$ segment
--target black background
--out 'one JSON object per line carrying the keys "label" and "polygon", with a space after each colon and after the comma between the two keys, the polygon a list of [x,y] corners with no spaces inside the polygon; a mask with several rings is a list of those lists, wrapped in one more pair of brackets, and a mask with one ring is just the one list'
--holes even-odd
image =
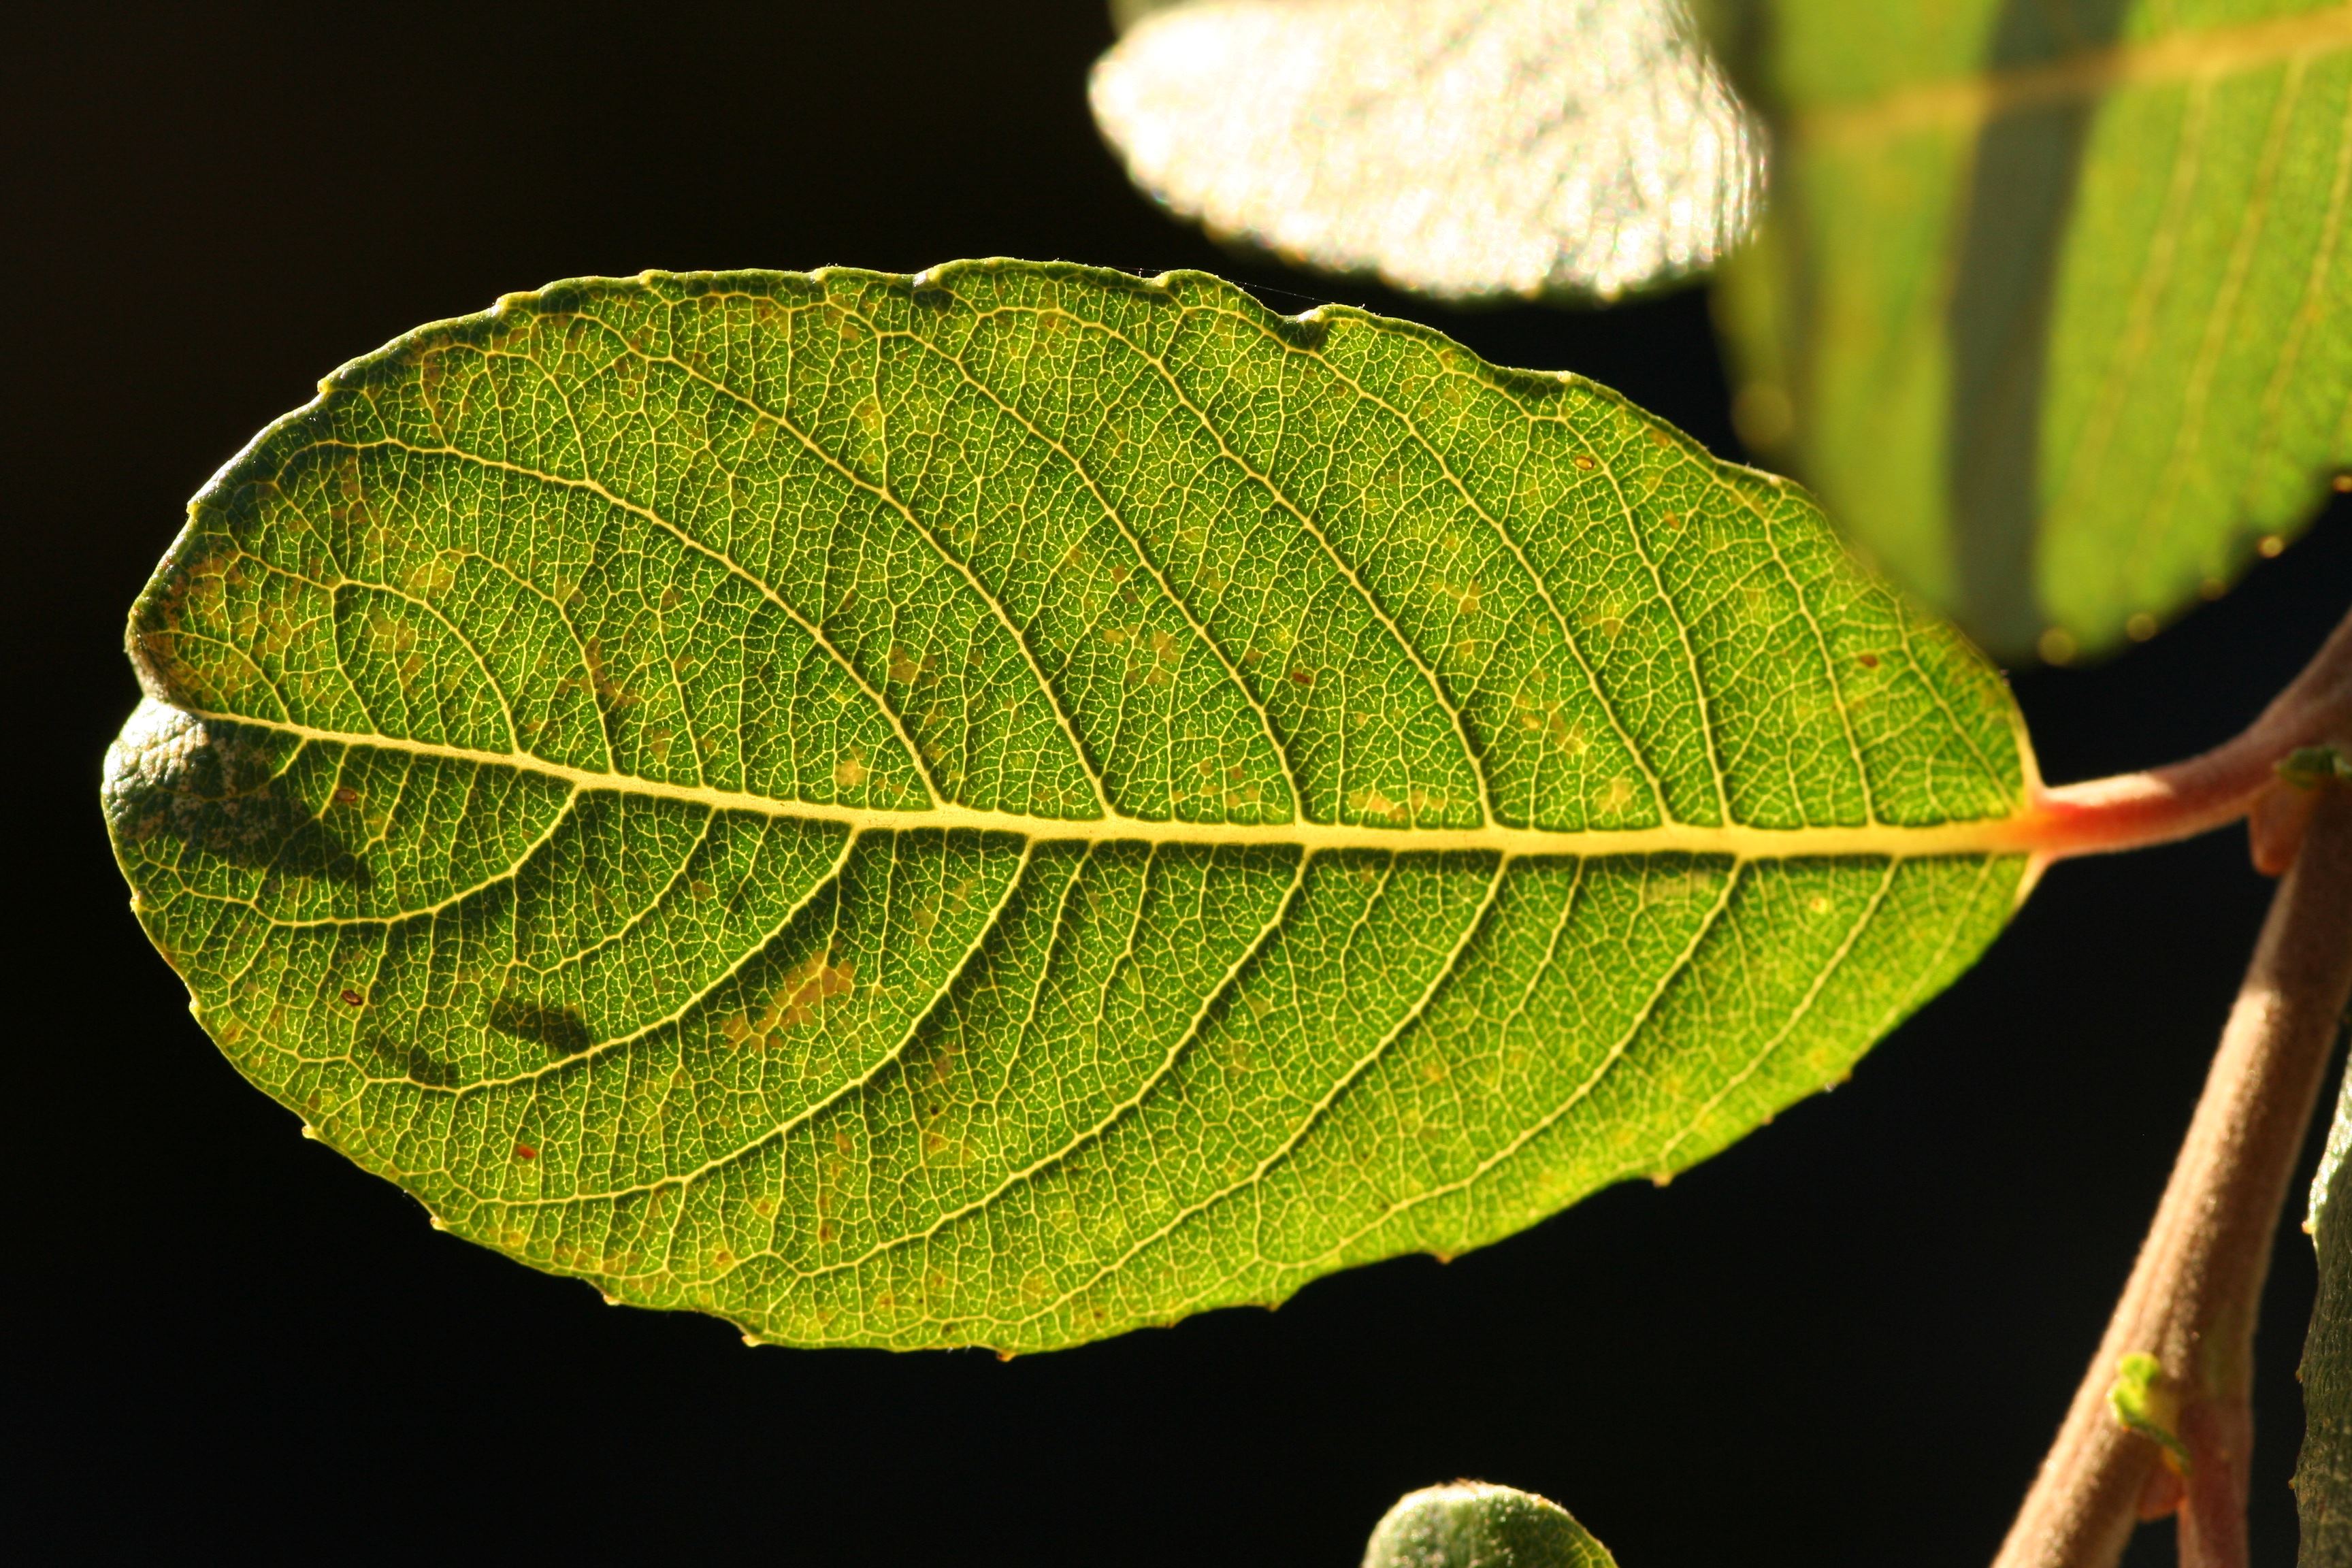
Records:
{"label": "black background", "polygon": [[[248,1552],[379,1559],[1346,1565],[1400,1490],[1466,1473],[1540,1490],[1570,1504],[1633,1568],[1743,1563],[1961,1564],[1987,1561],[2063,1409],[2151,1210],[2267,895],[2236,835],[2055,871],[1985,963],[1873,1055],[1852,1082],[1663,1190],[1624,1187],[1450,1268],[1415,1258],[1319,1282],[1278,1312],[1234,1311],[1044,1357],[751,1351],[717,1321],[625,1310],[430,1230],[415,1203],[324,1150],[222,1062],[131,919],[96,809],[100,754],[136,694],[118,645],[122,615],[205,477],[334,365],[410,327],[562,276],[664,267],[919,267],[986,253],[1225,270],[1291,310],[1331,296],[1436,322],[1497,361],[1588,372],[1736,454],[1701,295],[1596,314],[1520,310],[1469,315],[1228,258],[1133,195],[1088,123],[1082,80],[1109,26],[1096,0],[865,7],[770,1],[593,10],[62,6],[0,25],[0,511],[13,942],[0,1054],[5,1138],[5,1540],[19,1561],[205,1558]],[[2352,529],[2341,506],[2241,591],[2112,667],[2017,682],[2053,779],[2152,763],[2225,738],[2301,663],[2352,595]],[[2262,1328],[2256,1560],[2291,1553],[2295,1361],[2312,1286],[2293,1199]],[[2169,1554],[2152,1530],[2134,1562]]]}

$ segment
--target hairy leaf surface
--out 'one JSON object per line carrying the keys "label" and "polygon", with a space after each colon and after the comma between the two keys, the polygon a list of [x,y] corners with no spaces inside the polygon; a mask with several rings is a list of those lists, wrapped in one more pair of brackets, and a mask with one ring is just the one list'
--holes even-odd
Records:
{"label": "hairy leaf surface", "polygon": [[2221,593],[2258,551],[2273,552],[2308,521],[2333,474],[2352,461],[2352,7],[2298,0],[1974,0],[1895,7],[1867,0],[1789,0],[1768,7],[1769,47],[1754,73],[1778,122],[1772,214],[1761,240],[1727,271],[1722,304],[1742,364],[1741,429],[1756,446],[1785,452],[1837,517],[1898,577],[1952,612],[1998,655],[2066,658],[2147,636],[2188,603]]}
{"label": "hairy leaf surface", "polygon": [[748,273],[566,282],[415,333],[340,371],[213,480],[133,614],[130,645],[149,694],[110,754],[104,804],[139,913],[230,1059],[337,1149],[415,1194],[450,1229],[635,1303],[702,1309],[789,1342],[1049,1348],[1226,1303],[1274,1301],[1334,1268],[1419,1249],[1449,1255],[1511,1233],[1608,1182],[1680,1170],[1825,1084],[1990,941],[2021,889],[2011,830],[2032,767],[2005,689],[1969,647],[1858,571],[1793,486],[1716,461],[1672,429],[1579,378],[1497,370],[1427,330],[1332,308],[1286,320],[1218,280],[992,261],[903,276]]}
{"label": "hairy leaf surface", "polygon": [[1614,1557],[1564,1509],[1538,1495],[1489,1483],[1460,1481],[1408,1493],[1379,1522],[1368,1545],[1361,1568],[1616,1568]]}
{"label": "hairy leaf surface", "polygon": [[1760,136],[1675,0],[1194,0],[1190,5],[1114,6],[1130,31],[1095,67],[1088,93],[1097,123],[1139,184],[1173,211],[1307,267],[1378,274],[1397,287],[1454,298],[1515,294],[1603,298],[1706,270],[1748,230],[1761,195]]}

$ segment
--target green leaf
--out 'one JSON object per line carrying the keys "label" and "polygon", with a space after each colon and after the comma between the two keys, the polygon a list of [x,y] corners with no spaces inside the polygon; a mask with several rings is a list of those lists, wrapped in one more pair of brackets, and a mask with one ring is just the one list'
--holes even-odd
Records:
{"label": "green leaf", "polygon": [[1381,1521],[1370,1542],[1361,1568],[1615,1568],[1615,1559],[1567,1511],[1543,1497],[1489,1483],[1464,1481],[1408,1493]]}
{"label": "green leaf", "polygon": [[1378,274],[1391,285],[1446,298],[1521,295],[1598,299],[1705,271],[1750,227],[1762,191],[1760,137],[1677,0],[1201,0],[1119,16],[1126,35],[1095,67],[1088,93],[1097,123],[1139,184],[1172,211],[1304,267]]}
{"label": "green leaf", "polygon": [[1719,310],[1741,364],[1738,415],[1751,445],[1784,455],[1875,558],[2005,657],[2064,658],[2147,636],[2189,603],[2221,593],[2257,552],[2273,552],[2310,519],[2335,472],[2352,462],[2352,7],[2264,1],[1979,0],[1937,6],[1886,5],[1873,0],[1784,0],[1769,9],[1771,44],[1746,68],[1778,125],[1772,213],[1759,243],[1727,268]]}
{"label": "green leaf", "polygon": [[987,261],[919,275],[739,273],[569,282],[415,332],[341,371],[214,479],[133,613],[130,645],[150,695],[110,753],[104,804],[139,913],[230,1059],[341,1152],[411,1191],[450,1229],[639,1304],[698,1308],[790,1342],[1049,1348],[1229,1303],[1272,1302],[1343,1265],[1493,1241],[1612,1181],[1680,1170],[1818,1088],[1974,958],[2021,893],[2015,823],[2031,763],[2005,688],[1968,647],[1859,572],[1793,486],[1722,463],[1615,395],[1572,376],[1496,370],[1429,331],[1333,307],[1285,320],[1215,279]]}

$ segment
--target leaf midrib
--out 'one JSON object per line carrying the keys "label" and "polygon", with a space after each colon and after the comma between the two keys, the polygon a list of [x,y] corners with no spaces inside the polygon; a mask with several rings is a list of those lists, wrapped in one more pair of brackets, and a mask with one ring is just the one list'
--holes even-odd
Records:
{"label": "leaf midrib", "polygon": [[[908,729],[907,715],[888,700],[833,639],[820,618],[812,619],[756,572],[653,508],[621,495],[592,472],[568,475],[468,449],[435,409],[434,426],[439,444],[430,447],[397,438],[316,440],[302,447],[357,451],[381,447],[426,456],[445,457],[566,489],[584,491],[646,522],[744,581],[816,643],[885,719],[934,805],[947,799],[922,749]],[[1066,699],[1044,668],[1029,634],[1006,605],[896,492],[886,471],[879,479],[861,475],[827,450],[785,410],[769,406],[708,372],[688,355],[651,353],[592,310],[554,312],[575,317],[624,342],[620,353],[650,363],[664,363],[787,434],[843,480],[881,500],[920,534],[929,552],[962,578],[1015,644],[1097,805],[1108,816],[1117,816],[1101,769],[1079,741]],[[1221,458],[1265,491],[1318,548],[1420,677],[1459,742],[1465,763],[1475,777],[1481,814],[1490,823],[1499,815],[1486,757],[1469,732],[1463,705],[1447,682],[1310,514],[1275,479],[1236,453],[1219,425],[1193,402],[1164,358],[1110,324],[1058,310],[999,304],[979,314],[1053,314],[1085,331],[1104,335],[1134,353],[1217,446]],[[1503,545],[1538,595],[1590,691],[1644,783],[1662,818],[1671,816],[1662,782],[1647,748],[1630,732],[1570,623],[1516,531],[1487,509],[1411,417],[1322,352],[1288,343],[1246,315],[1211,310],[1207,313],[1238,320],[1286,353],[1302,353],[1336,377],[1360,400],[1385,414],[1437,467],[1450,490]],[[1128,542],[1200,643],[1213,652],[1234,688],[1254,710],[1297,811],[1305,806],[1295,756],[1263,700],[1235,667],[1231,650],[1203,624],[1197,606],[1168,583],[1161,563],[1148,550],[1081,460],[1063,442],[1049,436],[974,373],[963,358],[916,334],[887,327],[865,310],[837,307],[876,338],[903,340],[950,364],[961,378],[1066,463]],[[1709,688],[1692,641],[1689,618],[1674,607],[1654,559],[1636,528],[1632,540],[1658,601],[1668,607],[1697,715],[1701,745],[1718,813],[1727,824],[1733,816]],[[1712,481],[1759,523],[1777,571],[1793,592],[1834,693],[1841,683],[1802,584],[1782,557],[1772,519],[1755,499],[1717,476]],[[530,367],[557,400],[581,449],[588,445],[567,390],[536,360],[489,345],[476,345],[485,358],[510,360]],[[1875,820],[1874,788],[1869,767],[1841,700],[1837,720],[1863,795],[1865,821]],[[1332,306],[1300,319],[1356,322],[1377,329],[1395,326]],[[1635,513],[1612,467],[1600,465],[1629,524]],[[514,724],[513,700],[485,666],[481,673],[499,697],[509,729]],[[1570,426],[1580,447],[1597,460],[1591,440]],[[443,625],[480,662],[470,639]],[[614,761],[610,731],[603,737],[608,763]],[[557,606],[568,630],[580,640],[568,615]],[[1449,363],[1448,374],[1463,374]]]}
{"label": "leaf midrib", "polygon": [[310,743],[358,747],[532,773],[586,790],[604,790],[733,811],[837,825],[854,832],[966,831],[1008,834],[1038,842],[1128,843],[1428,853],[1494,853],[1511,858],[1537,856],[1611,856],[1675,853],[1724,856],[1738,860],[1860,857],[1909,858],[2021,853],[2030,849],[2025,812],[1930,825],[1868,824],[1778,828],[1735,823],[1717,826],[1668,822],[1646,828],[1561,830],[1488,824],[1474,827],[1385,826],[1295,820],[1284,823],[1192,822],[1136,817],[1114,812],[1098,818],[1055,818],[944,804],[906,812],[850,807],[572,767],[519,752],[499,752],[364,732],[343,731],[169,703],[197,720],[265,731]]}
{"label": "leaf midrib", "polygon": [[2352,47],[2352,4],[2234,26],[2178,31],[2156,38],[2075,51],[2046,61],[1931,80],[1898,88],[1879,97],[1799,112],[1793,120],[1798,135],[1806,142],[1864,143],[1893,134],[1941,127],[1966,128],[2032,108],[2095,97],[2123,88],[2209,79]]}

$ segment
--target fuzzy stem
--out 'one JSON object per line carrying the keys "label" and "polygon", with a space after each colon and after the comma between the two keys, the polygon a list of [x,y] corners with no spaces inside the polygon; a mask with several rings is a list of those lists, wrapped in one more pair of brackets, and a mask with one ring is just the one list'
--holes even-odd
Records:
{"label": "fuzzy stem", "polygon": [[[2108,1568],[2119,1559],[2135,1521],[2179,1509],[2179,1559],[2184,1568],[2245,1568],[2245,1502],[2252,1425],[2250,1399],[2252,1335],[2273,1234],[2352,981],[2352,788],[2316,790],[2306,834],[2276,894],[2185,1141],[2128,1282],[2057,1437],[2000,1552],[1995,1568]],[[2134,1352],[2155,1355],[2160,1366],[2156,1405],[2188,1453],[2185,1480],[2174,1474],[2158,1440],[2125,1426],[2110,1403],[2122,1359]],[[2347,639],[2340,629],[2327,651],[2341,654]]]}
{"label": "fuzzy stem", "polygon": [[2255,864],[2267,874],[2278,875],[2292,859],[2308,808],[2307,792],[2288,793],[2274,773],[2279,762],[2303,744],[2352,737],[2352,614],[2347,614],[2309,664],[2240,736],[2201,755],[2158,769],[2051,788],[2036,787],[2018,827],[2019,839],[2042,863],[2074,856],[2142,847],[2197,835],[2244,816],[2252,816]]}

